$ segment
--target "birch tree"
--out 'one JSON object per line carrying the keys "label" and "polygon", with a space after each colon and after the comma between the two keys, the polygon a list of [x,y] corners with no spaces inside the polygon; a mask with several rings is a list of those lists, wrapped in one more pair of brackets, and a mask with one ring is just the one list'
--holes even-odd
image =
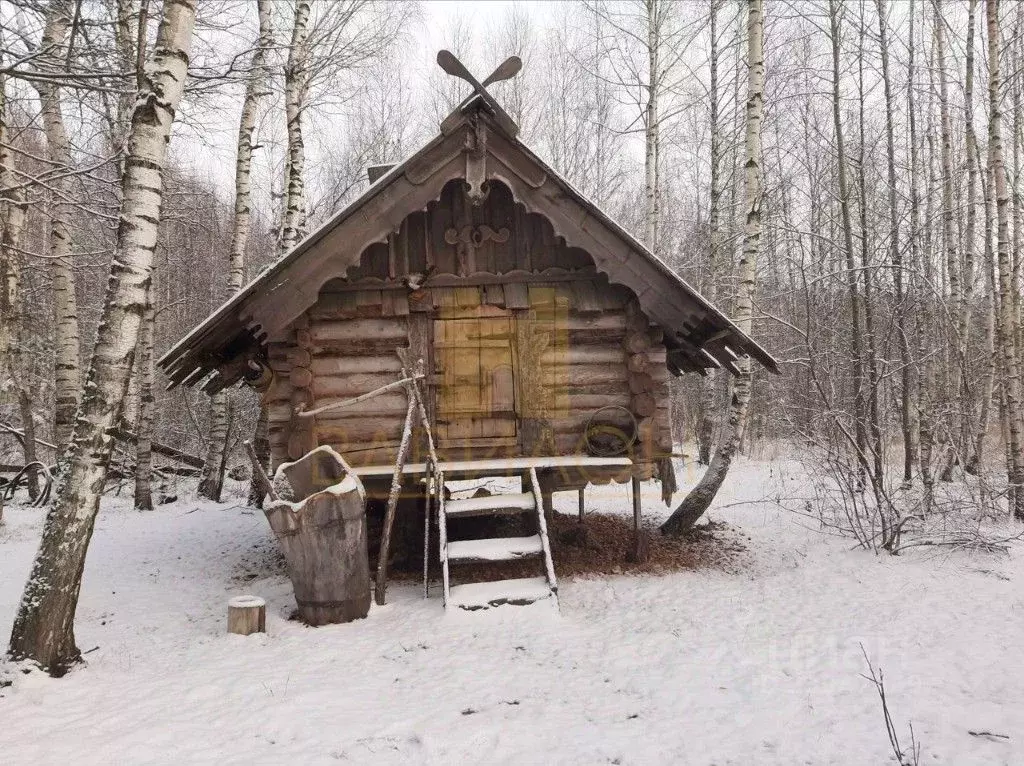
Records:
{"label": "birch tree", "polygon": [[[259,24],[259,36],[251,61],[239,125],[236,153],[234,214],[225,298],[229,298],[242,288],[244,276],[245,254],[249,236],[251,208],[251,171],[254,134],[260,101],[266,92],[265,56],[272,45],[271,0],[257,0]],[[220,501],[226,460],[226,448],[228,436],[228,391],[219,391],[211,400],[211,423],[204,469],[198,492],[202,496],[215,501]]]}
{"label": "birch tree", "polygon": [[[22,440],[25,465],[36,462],[36,445],[31,390],[24,357],[24,312],[25,300],[22,288],[22,240],[27,220],[28,206],[25,184],[17,178],[9,128],[9,112],[7,106],[5,78],[0,74],[0,277],[2,281],[0,297],[0,395],[10,392],[16,400],[22,421]],[[29,494],[34,499],[38,492],[38,481],[34,471],[29,474]]]}
{"label": "birch tree", "polygon": [[[734,321],[742,331],[750,334],[753,322],[753,298],[756,285],[756,264],[761,244],[762,173],[761,164],[761,128],[764,104],[765,71],[763,41],[764,27],[763,0],[747,0],[747,63],[748,73],[745,126],[744,195],[745,219],[742,248],[738,268]],[[751,392],[751,362],[748,356],[737,361],[741,373],[732,382],[727,430],[700,482],[694,487],[661,528],[665,534],[680,534],[689,530],[709,507],[725,479],[730,466],[743,438]]]}
{"label": "birch tree", "polygon": [[986,18],[989,67],[989,106],[988,157],[996,201],[999,323],[1005,404],[1008,427],[1007,449],[1010,508],[1015,518],[1024,522],[1024,445],[1021,418],[1021,386],[1019,360],[1017,350],[1017,318],[1014,311],[1014,277],[1009,227],[1010,203],[1002,140],[1001,80],[998,0],[986,0]]}
{"label": "birch tree", "polygon": [[[709,232],[709,241],[707,271],[708,277],[705,287],[705,295],[712,304],[717,300],[717,281],[724,248],[721,218],[722,176],[722,145],[719,112],[719,44],[718,19],[720,0],[711,0],[709,10],[710,54],[709,58],[710,84],[708,97],[710,113],[710,177],[708,226]],[[712,444],[717,421],[716,412],[717,386],[714,371],[710,372],[701,382],[701,410],[697,436],[698,462],[703,465],[710,465]]]}
{"label": "birch tree", "polygon": [[162,201],[162,175],[174,116],[185,85],[196,10],[196,0],[165,0],[156,42],[132,116],[122,187],[121,215],[102,315],[56,503],[49,514],[13,628],[9,648],[11,658],[33,660],[52,674],[60,675],[81,657],[74,638],[74,620],[84,567],[113,444],[111,430],[115,425],[128,384],[150,280]]}
{"label": "birch tree", "polygon": [[[41,115],[47,144],[47,158],[57,176],[49,183],[52,197],[50,215],[50,267],[52,279],[55,342],[54,375],[55,392],[54,441],[62,448],[70,441],[81,383],[80,366],[80,345],[74,275],[71,256],[72,245],[70,228],[66,211],[70,196],[69,172],[72,166],[71,151],[61,107],[61,88],[53,81],[42,79],[34,83],[41,102]],[[41,54],[37,62],[42,74],[60,71],[67,56],[67,38],[73,12],[67,0],[52,0],[47,7],[44,32],[40,44]]]}
{"label": "birch tree", "polygon": [[896,328],[901,367],[900,372],[899,409],[904,448],[903,471],[903,482],[908,486],[912,479],[915,451],[911,407],[912,395],[910,347],[906,316],[905,276],[900,235],[900,215],[898,197],[894,117],[895,107],[889,57],[888,0],[876,0],[879,30],[879,44],[884,92],[886,131],[886,157],[888,192],[889,257],[892,269],[895,297]]}

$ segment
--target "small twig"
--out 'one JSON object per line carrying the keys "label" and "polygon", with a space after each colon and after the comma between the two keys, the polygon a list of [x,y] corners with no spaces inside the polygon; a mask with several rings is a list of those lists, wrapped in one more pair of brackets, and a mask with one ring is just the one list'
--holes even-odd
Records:
{"label": "small twig", "polygon": [[977,731],[969,730],[968,732],[971,736],[982,737],[988,737],[1007,740],[1008,741],[1010,740],[1010,736],[1008,735],[986,731]]}

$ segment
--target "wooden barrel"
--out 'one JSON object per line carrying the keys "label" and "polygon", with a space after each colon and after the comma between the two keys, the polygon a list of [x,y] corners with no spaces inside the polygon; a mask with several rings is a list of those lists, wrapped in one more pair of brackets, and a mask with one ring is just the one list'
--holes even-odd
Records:
{"label": "wooden barrel", "polygon": [[[293,502],[281,501],[269,503],[265,509],[267,519],[284,552],[301,620],[312,626],[345,622],[365,617],[370,609],[371,581],[368,561],[365,492],[359,479],[354,473],[346,472],[344,463],[331,448],[321,447],[286,467],[292,488],[315,488],[324,475],[345,475],[330,486]],[[324,466],[333,460],[338,461],[336,466]]]}

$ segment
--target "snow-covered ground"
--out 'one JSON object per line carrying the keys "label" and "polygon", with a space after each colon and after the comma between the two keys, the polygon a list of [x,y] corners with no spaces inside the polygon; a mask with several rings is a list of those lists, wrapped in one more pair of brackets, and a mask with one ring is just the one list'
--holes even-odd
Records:
{"label": "snow-covered ground", "polygon": [[[111,501],[100,515],[88,562],[75,633],[89,663],[61,679],[0,668],[12,685],[0,690],[0,764],[104,764],[537,763],[871,765],[893,763],[878,698],[868,681],[861,646],[884,671],[889,702],[901,740],[909,744],[908,720],[922,746],[921,764],[1024,764],[1024,551],[1015,546],[1009,556],[914,549],[897,558],[852,550],[850,543],[807,528],[809,522],[758,500],[799,485],[799,469],[791,463],[740,463],[711,516],[730,524],[749,550],[738,566],[660,576],[599,578],[560,582],[561,616],[533,606],[446,616],[437,597],[424,602],[414,585],[391,585],[388,605],[353,624],[312,629],[286,619],[294,604],[285,574],[268,568],[274,543],[262,514],[237,506],[179,502],[142,515]],[[0,640],[5,640],[42,526],[39,511],[9,507],[0,534]],[[225,634],[227,599],[243,593],[262,595],[268,602],[267,635],[242,637]],[[588,489],[591,508],[628,512],[626,488]],[[653,484],[645,489],[647,509],[662,508]],[[573,513],[574,494],[556,500]],[[970,730],[1010,737],[971,736]]]}

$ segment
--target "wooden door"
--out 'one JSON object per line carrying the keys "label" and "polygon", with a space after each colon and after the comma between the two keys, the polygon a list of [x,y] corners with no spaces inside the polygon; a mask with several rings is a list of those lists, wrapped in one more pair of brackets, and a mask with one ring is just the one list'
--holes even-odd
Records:
{"label": "wooden door", "polygon": [[436,414],[438,437],[441,446],[500,444],[515,443],[516,433],[515,390],[513,364],[513,324],[510,316],[486,316],[482,317],[435,320],[434,325]]}

